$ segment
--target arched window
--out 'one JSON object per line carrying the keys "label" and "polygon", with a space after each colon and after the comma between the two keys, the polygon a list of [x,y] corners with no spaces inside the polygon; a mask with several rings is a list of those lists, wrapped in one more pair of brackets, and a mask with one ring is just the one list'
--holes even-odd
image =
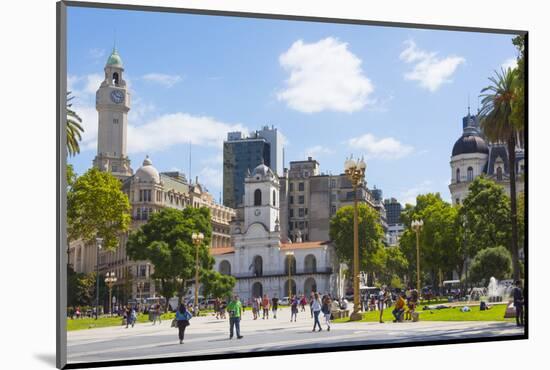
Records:
{"label": "arched window", "polygon": [[316,273],[316,259],[314,255],[310,254],[306,256],[304,262],[304,272],[309,273]]}
{"label": "arched window", "polygon": [[118,86],[119,84],[119,76],[117,72],[114,72],[112,77],[112,81],[114,85]]}
{"label": "arched window", "polygon": [[260,189],[256,189],[254,193],[254,206],[260,206],[262,202],[262,196],[261,191]]}
{"label": "arched window", "polygon": [[253,274],[254,276],[258,277],[263,275],[263,261],[261,256],[255,256],[253,262],[252,266]]}
{"label": "arched window", "polygon": [[459,183],[460,181],[460,170],[458,167],[456,170],[456,182]]}
{"label": "arched window", "polygon": [[230,263],[226,260],[224,260],[220,263],[219,268],[219,272],[222,274],[227,275],[231,275],[231,267]]}
{"label": "arched window", "polygon": [[273,192],[273,206],[276,206],[276,193],[274,189]]}
{"label": "arched window", "polygon": [[261,283],[259,282],[255,282],[252,286],[252,297],[255,298],[262,297],[263,295],[263,287]]}
{"label": "arched window", "polygon": [[291,295],[295,295],[296,293],[296,284],[294,280],[292,279],[288,280],[287,279],[284,285],[284,290],[283,294],[287,296],[290,292]]}
{"label": "arched window", "polygon": [[469,181],[473,181],[473,169],[472,167],[468,167],[467,172],[467,180]]}
{"label": "arched window", "polygon": [[311,292],[317,292],[317,288],[315,279],[310,277],[304,282],[304,293],[306,296],[307,297],[309,296]]}
{"label": "arched window", "polygon": [[296,274],[296,260],[294,256],[295,255],[287,255],[285,258],[284,265],[285,263],[285,275],[288,275],[289,273],[289,267],[291,276]]}
{"label": "arched window", "polygon": [[502,181],[502,167],[497,167],[497,181]]}

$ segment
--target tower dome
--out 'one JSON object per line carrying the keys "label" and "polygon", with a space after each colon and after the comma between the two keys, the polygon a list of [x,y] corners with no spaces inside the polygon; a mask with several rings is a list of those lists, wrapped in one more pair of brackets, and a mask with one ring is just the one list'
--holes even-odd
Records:
{"label": "tower dome", "polygon": [[265,177],[269,176],[274,177],[274,173],[273,172],[269,167],[264,164],[260,164],[254,169],[252,173],[252,177],[261,176],[261,177]]}
{"label": "tower dome", "polygon": [[137,171],[135,175],[139,180],[141,182],[149,182],[160,183],[160,176],[158,171],[154,166],[153,168],[152,162],[148,156],[144,159],[143,164]]}
{"label": "tower dome", "polygon": [[478,135],[471,133],[466,133],[454,143],[452,152],[452,156],[456,156],[462,154],[478,153],[487,154],[489,153],[489,149],[487,144],[483,138]]}
{"label": "tower dome", "polygon": [[122,67],[123,65],[122,59],[121,58],[116,49],[117,48],[113,48],[113,50],[107,61],[106,65],[111,66]]}

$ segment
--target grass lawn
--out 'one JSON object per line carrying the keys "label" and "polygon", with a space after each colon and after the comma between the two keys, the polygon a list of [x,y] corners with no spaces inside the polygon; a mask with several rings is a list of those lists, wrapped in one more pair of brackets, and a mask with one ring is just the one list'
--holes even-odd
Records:
{"label": "grass lawn", "polygon": [[[506,305],[493,305],[490,310],[484,311],[480,311],[478,306],[470,307],[471,311],[469,312],[463,312],[459,310],[462,306],[437,310],[417,310],[420,314],[420,321],[512,321],[515,319],[504,319],[504,314],[506,309]],[[378,322],[379,318],[379,311],[372,311],[363,314],[363,318],[360,322]],[[385,309],[383,315],[383,321],[393,321],[392,308],[388,309]],[[333,321],[337,323],[344,323],[349,322],[349,318],[340,318]]]}
{"label": "grass lawn", "polygon": [[[67,331],[80,330],[116,326],[122,326],[122,317],[118,317],[116,316],[112,317],[104,316],[106,317],[101,317],[96,320],[93,318],[67,319]],[[161,315],[161,320],[167,320],[169,321],[175,319],[175,312],[169,312]],[[146,323],[150,322],[147,314],[139,314],[137,318],[137,323]],[[207,309],[205,310],[201,310],[201,316],[212,314],[215,312],[211,309]],[[245,309],[250,311],[250,308]]]}

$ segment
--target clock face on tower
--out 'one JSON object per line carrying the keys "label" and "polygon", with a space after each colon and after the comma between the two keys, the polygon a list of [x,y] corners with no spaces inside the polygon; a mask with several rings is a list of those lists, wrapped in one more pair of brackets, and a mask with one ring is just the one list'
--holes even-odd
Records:
{"label": "clock face on tower", "polygon": [[260,216],[261,212],[261,210],[260,209],[256,209],[254,212],[255,216]]}
{"label": "clock face on tower", "polygon": [[113,90],[110,95],[111,99],[114,103],[119,104],[123,102],[124,100],[124,92],[121,90]]}

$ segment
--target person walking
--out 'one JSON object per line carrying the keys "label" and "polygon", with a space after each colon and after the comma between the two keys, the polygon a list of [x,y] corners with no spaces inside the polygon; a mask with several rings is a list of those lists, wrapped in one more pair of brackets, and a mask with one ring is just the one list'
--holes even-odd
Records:
{"label": "person walking", "polygon": [[298,299],[294,294],[291,299],[290,305],[291,307],[291,315],[290,322],[292,322],[293,317],[295,323],[296,321],[298,310]]}
{"label": "person walking", "polygon": [[221,302],[219,298],[216,298],[214,302],[214,308],[216,319],[218,319],[220,318],[221,310],[220,311]]}
{"label": "person walking", "polygon": [[311,318],[313,318],[313,309],[312,304],[313,306],[313,302],[315,299],[315,294],[318,294],[312,291],[310,294],[310,298],[309,302],[310,306],[310,310]]}
{"label": "person walking", "polygon": [[153,311],[153,325],[155,325],[157,320],[158,320],[160,326],[161,322],[161,307],[160,303],[156,303],[154,306]]}
{"label": "person walking", "polygon": [[319,315],[321,311],[322,306],[318,293],[314,293],[313,299],[311,303],[311,310],[313,314],[314,320],[314,324],[312,332],[315,332],[315,329],[318,325],[318,331],[322,331],[321,325],[319,319]]}
{"label": "person walking", "polygon": [[386,303],[387,295],[387,293],[385,289],[381,289],[378,295],[378,308],[380,312],[379,319],[379,323],[384,323],[383,319],[383,315],[384,307]]}
{"label": "person walking", "polygon": [[132,328],[134,327],[137,316],[136,317],[136,312],[134,307],[129,307],[127,308],[126,317],[127,317],[126,328],[128,328],[130,324]]}
{"label": "person walking", "polygon": [[253,320],[255,320],[257,319],[259,315],[258,316],[259,306],[258,299],[255,297],[254,296],[252,302]]}
{"label": "person walking", "polygon": [[524,299],[523,292],[521,286],[521,282],[518,280],[515,281],[515,286],[513,289],[513,303],[515,308],[516,322],[516,326],[524,326]]}
{"label": "person walking", "polygon": [[183,341],[186,327],[190,325],[189,321],[192,317],[191,313],[187,310],[186,305],[182,303],[180,303],[180,304],[177,311],[176,312],[176,319],[178,331],[178,335],[180,342],[180,344],[183,344]]}
{"label": "person walking", "polygon": [[300,300],[301,312],[305,312],[306,308],[305,310],[305,307],[307,303],[307,299],[306,301],[305,295],[302,295]]}
{"label": "person walking", "polygon": [[267,294],[264,294],[264,296],[262,302],[263,314],[262,319],[269,319],[269,314],[270,302],[269,298]]}
{"label": "person walking", "polygon": [[244,337],[240,333],[240,322],[242,310],[242,304],[239,299],[239,298],[236,294],[227,306],[227,310],[229,314],[230,330],[230,335],[229,339],[232,339],[234,334],[234,327],[235,329],[238,340]]}
{"label": "person walking", "polygon": [[277,296],[275,295],[272,299],[272,304],[271,306],[273,314],[273,318],[275,319],[277,318],[278,302],[279,300]]}
{"label": "person walking", "polygon": [[324,315],[327,326],[327,331],[330,331],[330,329],[331,307],[332,303],[330,296],[325,296],[321,309],[321,310]]}

